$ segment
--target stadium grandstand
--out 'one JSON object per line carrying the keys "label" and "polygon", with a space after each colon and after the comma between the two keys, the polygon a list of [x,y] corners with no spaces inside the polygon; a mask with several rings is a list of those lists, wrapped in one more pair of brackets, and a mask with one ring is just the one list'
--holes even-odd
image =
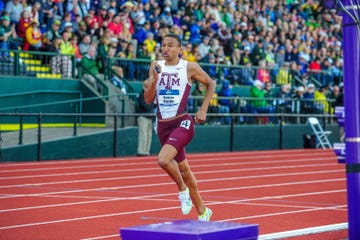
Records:
{"label": "stadium grandstand", "polygon": [[[342,106],[343,72],[342,33],[342,19],[335,11],[325,8],[320,1],[312,0],[237,0],[209,0],[197,1],[169,0],[161,1],[145,0],[133,1],[111,0],[53,0],[43,1],[9,0],[0,2],[1,21],[0,28],[0,78],[3,86],[0,97],[5,100],[0,107],[2,113],[36,112],[49,113],[94,113],[99,114],[116,113],[129,114],[136,113],[136,98],[147,76],[150,62],[162,58],[160,47],[163,36],[170,32],[178,34],[182,38],[184,59],[198,62],[217,83],[217,90],[210,108],[209,125],[229,125],[233,122],[240,125],[251,125],[306,124],[307,115],[327,115],[326,124],[336,124],[335,118],[328,116],[334,113],[334,106]],[[111,117],[88,116],[76,117],[61,116],[61,121],[52,116],[44,126],[72,126],[74,122],[96,128],[113,125],[115,120]],[[192,95],[188,103],[189,112],[195,113],[201,93],[201,86],[194,85]],[[8,117],[2,119],[2,130],[18,129],[19,122]],[[132,126],[136,123],[132,117],[121,120],[122,126]]]}

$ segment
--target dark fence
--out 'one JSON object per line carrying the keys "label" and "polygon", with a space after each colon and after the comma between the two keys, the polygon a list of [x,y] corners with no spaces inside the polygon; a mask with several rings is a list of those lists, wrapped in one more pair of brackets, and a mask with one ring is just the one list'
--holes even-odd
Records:
{"label": "dark fence", "polygon": [[[1,158],[1,153],[3,149],[32,144],[36,144],[36,160],[42,160],[43,143],[47,141],[52,141],[56,138],[63,139],[70,139],[79,135],[93,133],[97,131],[103,131],[112,132],[111,142],[112,147],[107,146],[107,148],[112,149],[112,157],[117,157],[118,153],[119,139],[124,140],[125,136],[118,137],[118,133],[119,129],[127,130],[129,126],[125,127],[120,123],[126,118],[136,118],[140,114],[69,114],[21,113],[0,113],[0,118],[7,117],[12,117],[17,119],[18,123],[18,129],[11,130],[4,130],[0,124],[0,160]],[[217,141],[222,144],[228,143],[227,149],[232,152],[236,143],[234,137],[235,127],[240,126],[237,119],[244,118],[270,118],[279,119],[276,123],[266,126],[272,129],[277,129],[278,133],[276,137],[272,135],[277,142],[277,149],[283,149],[284,141],[283,139],[287,137],[284,133],[284,127],[288,127],[292,124],[283,121],[284,119],[303,118],[309,117],[309,115],[299,114],[271,113],[272,114],[236,113],[229,113],[225,114],[213,113],[209,113],[207,118],[229,118],[230,121],[228,125],[212,126],[216,129],[229,129],[228,139],[224,140],[219,135]],[[73,125],[69,128],[58,128],[56,134],[51,133],[52,129],[48,129],[43,127],[43,123],[49,117],[57,117],[61,118],[68,117],[73,119]],[[90,117],[111,118],[113,125],[101,128],[86,128],[79,120],[85,117]],[[334,121],[334,115],[330,114],[312,114],[316,117],[320,119],[325,130],[330,120]],[[24,124],[25,120],[27,123],[32,122],[31,131],[25,129],[30,127]],[[134,145],[135,142],[131,136],[128,144]],[[27,141],[24,143],[25,134],[25,130]],[[208,122],[204,124],[204,126],[209,126]],[[293,126],[301,126],[298,123]],[[43,134],[45,129],[48,133]],[[82,146],[71,146],[75,148]],[[151,113],[149,116],[153,116]],[[262,144],[260,141],[258,144]]]}

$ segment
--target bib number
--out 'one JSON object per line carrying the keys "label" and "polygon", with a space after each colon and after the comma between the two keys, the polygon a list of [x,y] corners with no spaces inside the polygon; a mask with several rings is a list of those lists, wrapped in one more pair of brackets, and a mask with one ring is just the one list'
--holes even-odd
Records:
{"label": "bib number", "polygon": [[180,123],[180,127],[182,127],[188,130],[189,130],[191,123],[191,121],[189,120],[184,120]]}

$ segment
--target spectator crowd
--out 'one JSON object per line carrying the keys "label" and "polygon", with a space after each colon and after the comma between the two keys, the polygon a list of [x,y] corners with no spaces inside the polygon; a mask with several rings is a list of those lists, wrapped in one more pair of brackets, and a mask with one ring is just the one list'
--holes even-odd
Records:
{"label": "spectator crowd", "polygon": [[[250,91],[253,96],[278,97],[289,96],[304,97],[299,92],[309,92],[313,86],[309,80],[309,76],[322,86],[318,92],[337,90],[342,80],[343,57],[342,50],[342,20],[335,10],[326,9],[318,0],[159,0],[141,0],[135,1],[113,0],[108,1],[102,0],[9,0],[0,3],[1,20],[0,29],[0,39],[2,50],[0,56],[6,60],[10,58],[8,50],[17,49],[55,52],[74,55],[78,64],[86,67],[92,75],[100,76],[108,66],[107,57],[117,57],[131,59],[161,59],[160,45],[163,37],[170,32],[179,34],[184,42],[183,55],[184,59],[201,63],[220,64],[225,67],[219,68],[209,64],[205,69],[209,75],[219,83],[229,88],[233,85],[250,85],[256,87]],[[138,66],[129,64],[124,72],[128,80],[133,80]],[[274,112],[273,107],[263,107],[270,105],[265,102],[256,102],[258,112]],[[281,86],[280,92],[271,96],[265,94],[267,86]],[[284,102],[278,104],[285,112],[294,107]],[[54,68],[64,61],[70,64],[66,59],[58,58],[53,64]],[[222,112],[233,111],[234,105],[227,109],[220,108]],[[220,94],[229,95],[229,91],[223,88]],[[89,74],[89,81],[96,84]],[[301,108],[306,110],[306,103]]]}

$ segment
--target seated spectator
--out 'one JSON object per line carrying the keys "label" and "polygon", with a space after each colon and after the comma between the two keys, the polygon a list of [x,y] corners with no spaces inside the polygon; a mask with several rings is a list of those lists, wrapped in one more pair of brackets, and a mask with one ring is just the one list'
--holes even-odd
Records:
{"label": "seated spectator", "polygon": [[247,62],[245,66],[240,69],[239,84],[244,85],[253,85],[254,81],[253,75],[254,76],[251,62]]}
{"label": "seated spectator", "polygon": [[53,41],[56,37],[61,36],[59,31],[60,25],[61,24],[60,20],[55,20],[57,21],[54,21],[50,29],[45,33],[43,41],[44,42],[44,46],[45,50],[49,45],[52,45]]}
{"label": "seated spectator", "polygon": [[70,40],[74,34],[73,31],[73,23],[69,22],[67,22],[64,24],[64,28],[63,32],[68,32],[69,36]]}
{"label": "seated spectator", "polygon": [[266,61],[264,60],[260,60],[259,63],[259,68],[257,70],[257,79],[263,83],[263,84],[269,81],[270,81],[270,75],[268,69],[266,67]]}
{"label": "seated spectator", "polygon": [[199,52],[201,61],[205,61],[204,60],[206,56],[207,54],[208,56],[209,51],[211,48],[210,43],[209,45],[210,41],[210,38],[208,36],[204,36],[201,43],[199,45]]}
{"label": "seated spectator", "polygon": [[[82,43],[83,38],[88,35],[90,35],[90,29],[87,25],[85,21],[84,22],[83,20],[79,22],[77,30],[74,33],[74,35],[77,35],[80,43],[81,41]],[[91,40],[91,37],[90,38]]]}
{"label": "seated spectator", "polygon": [[240,60],[240,65],[248,65],[246,64],[250,62],[251,63],[250,51],[250,47],[249,46],[245,46],[242,54]]}
{"label": "seated spectator", "polygon": [[74,54],[76,62],[78,63],[80,62],[82,58],[82,54],[80,52],[78,44],[78,38],[75,34],[70,40],[71,45],[74,47]]}
{"label": "seated spectator", "polygon": [[79,44],[79,50],[81,55],[83,55],[87,53],[89,48],[90,48],[91,44],[91,35],[85,35],[82,39],[80,43]]}
{"label": "seated spectator", "polygon": [[165,7],[163,12],[160,16],[160,23],[164,25],[164,26],[168,26],[169,27],[175,24],[174,23],[172,16],[170,7]]}
{"label": "seated spectator", "polygon": [[[227,114],[234,111],[236,109],[235,105],[231,102],[231,98],[230,100],[229,97],[233,97],[232,90],[230,83],[228,80],[223,80],[221,89],[217,92],[219,98],[218,102],[219,106],[219,113],[222,114]],[[220,119],[221,124],[230,124],[231,120],[231,117],[229,116],[221,116]]]}
{"label": "seated spectator", "polygon": [[147,20],[144,24],[143,26],[138,27],[135,31],[135,32],[134,36],[136,40],[137,40],[139,45],[143,45],[145,40],[146,40],[148,32],[149,34],[150,32],[150,25],[151,27],[150,21]]}
{"label": "seated spectator", "polygon": [[152,33],[148,33],[146,38],[144,42],[144,45],[148,46],[147,47],[147,51],[150,56],[154,54],[154,51],[157,44],[155,40],[154,39],[154,34]]}
{"label": "seated spectator", "polygon": [[37,21],[33,20],[30,25],[26,30],[25,35],[25,40],[23,48],[25,50],[38,51],[41,49],[42,45],[42,34],[39,27],[39,23]]}
{"label": "seated spectator", "polygon": [[200,60],[199,47],[199,45],[194,45],[189,43],[186,45],[186,49],[183,52],[183,58],[188,61],[192,62],[196,62]]}
{"label": "seated spectator", "polygon": [[[208,113],[219,113],[218,95],[217,94],[215,91],[210,102],[208,111],[210,112]],[[209,116],[208,120],[210,124],[216,125],[220,125],[221,124],[217,116]]]}
{"label": "seated spectator", "polygon": [[117,87],[125,94],[127,93],[126,88],[126,86],[124,82],[125,81],[124,76],[123,70],[122,68],[117,66],[114,66],[113,65],[112,70],[114,70],[116,74],[110,79],[111,83]]}
{"label": "seated spectator", "polygon": [[0,33],[0,41],[1,49],[5,51],[0,51],[0,55],[1,57],[1,53],[5,61],[10,61],[10,57],[9,51],[10,49],[14,49],[16,46],[16,44],[14,44],[14,39],[16,39],[16,34],[15,25],[10,26],[10,17],[8,16],[4,16],[1,18]]}
{"label": "seated spectator", "polygon": [[201,106],[202,102],[202,98],[196,98],[198,97],[203,96],[204,91],[204,87],[202,83],[196,82],[195,85],[195,89],[192,91],[191,96],[196,97],[194,98],[189,98],[187,106],[188,106],[188,111],[191,113],[195,113],[197,112],[199,107]]}
{"label": "seated spectator", "polygon": [[205,71],[209,74],[210,77],[216,81],[218,81],[219,80],[218,75],[218,69],[215,62],[216,59],[214,55],[210,56],[209,57],[209,64],[211,64],[205,67]]}
{"label": "seated spectator", "polygon": [[280,69],[276,77],[276,83],[277,85],[290,84],[292,83],[292,75],[291,75],[289,67],[290,67],[290,63],[286,61]]}
{"label": "seated spectator", "polygon": [[[263,40],[259,39],[256,44],[254,48],[252,49],[251,54],[251,60],[253,64],[253,65],[257,66],[258,64],[260,67],[260,62],[261,60],[265,60],[266,55],[263,44]],[[260,79],[259,79],[260,81],[262,80]]]}
{"label": "seated spectator", "polygon": [[103,79],[103,75],[99,73],[99,69],[101,68],[101,63],[97,61],[96,60],[96,49],[94,46],[90,47],[87,54],[83,56],[82,60],[81,61],[81,66],[83,70],[83,78],[88,82],[98,91],[100,86],[98,86],[96,78]]}

